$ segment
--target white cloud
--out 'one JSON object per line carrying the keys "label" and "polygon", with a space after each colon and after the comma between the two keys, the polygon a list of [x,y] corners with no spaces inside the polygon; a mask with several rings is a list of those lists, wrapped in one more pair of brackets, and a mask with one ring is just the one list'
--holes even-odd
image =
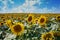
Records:
{"label": "white cloud", "polygon": [[[48,9],[48,8],[43,8],[42,10],[41,8],[37,9],[35,6],[33,6],[34,4],[39,3],[39,5],[42,3],[40,0],[25,0],[25,3],[23,5],[21,5],[19,7],[14,8],[10,10],[7,10],[7,11],[3,11],[7,13],[54,13],[54,12],[56,13],[57,12],[55,7],[52,7],[51,9]],[[11,0],[10,0],[11,1]],[[55,12],[56,11],[56,12]]]}
{"label": "white cloud", "polygon": [[[6,5],[2,8],[4,12],[3,13],[5,12],[8,13],[8,12],[11,13],[13,12],[14,13],[18,12],[16,13],[23,12],[27,12],[29,8],[30,9],[32,6],[33,5],[37,2],[39,2],[37,0],[31,1],[33,0],[28,1],[30,0],[26,0],[24,4],[16,8],[14,8],[10,10],[8,10],[6,11],[7,5]],[[13,2],[11,0],[8,1]],[[7,4],[5,2],[5,1],[3,3]]]}
{"label": "white cloud", "polygon": [[40,0],[26,0],[24,4],[16,8],[13,8],[11,12],[15,12],[14,11],[18,13],[22,12],[27,13],[34,12],[36,9],[33,5],[37,3],[40,3]]}
{"label": "white cloud", "polygon": [[39,2],[41,0],[26,0],[25,2],[25,6],[27,3],[27,6],[31,6],[34,5],[34,4]]}
{"label": "white cloud", "polygon": [[12,12],[23,13],[54,13],[56,9],[55,7],[50,8],[52,9],[45,8],[41,9],[41,8],[38,9],[32,5],[36,4],[34,3],[39,3],[39,6],[42,2],[39,1],[41,0],[33,0],[35,1],[30,0],[26,0],[24,4],[16,8],[12,8],[14,9],[10,12],[14,11]]}
{"label": "white cloud", "polygon": [[1,2],[2,2],[4,6],[3,7],[1,6],[2,11],[5,12],[7,8],[7,0],[1,0]]}

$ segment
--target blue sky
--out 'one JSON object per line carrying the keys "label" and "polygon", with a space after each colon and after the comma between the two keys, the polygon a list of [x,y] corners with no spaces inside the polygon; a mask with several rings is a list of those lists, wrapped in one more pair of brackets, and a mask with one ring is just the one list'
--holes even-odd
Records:
{"label": "blue sky", "polygon": [[0,0],[0,13],[60,13],[60,0]]}

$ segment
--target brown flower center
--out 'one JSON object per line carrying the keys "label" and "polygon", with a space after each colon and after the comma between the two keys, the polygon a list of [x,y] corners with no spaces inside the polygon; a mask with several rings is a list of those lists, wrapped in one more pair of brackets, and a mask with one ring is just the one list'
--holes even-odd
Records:
{"label": "brown flower center", "polygon": [[40,23],[43,23],[45,21],[44,18],[41,18],[40,21]]}
{"label": "brown flower center", "polygon": [[60,18],[60,16],[57,17]]}
{"label": "brown flower center", "polygon": [[51,38],[53,36],[51,34],[47,34],[46,36],[47,38]]}
{"label": "brown flower center", "polygon": [[0,24],[3,25],[3,23]]}
{"label": "brown flower center", "polygon": [[20,17],[17,19],[20,20]]}
{"label": "brown flower center", "polygon": [[57,18],[60,22],[60,16],[59,16]]}
{"label": "brown flower center", "polygon": [[20,25],[16,25],[14,28],[15,33],[16,32],[20,32],[22,29]]}
{"label": "brown flower center", "polygon": [[5,19],[2,20],[5,21]]}
{"label": "brown flower center", "polygon": [[60,32],[55,32],[54,35],[55,37],[58,36],[60,37]]}
{"label": "brown flower center", "polygon": [[32,16],[31,15],[28,19],[28,21],[31,21],[32,20]]}
{"label": "brown flower center", "polygon": [[3,16],[0,18],[5,18]]}
{"label": "brown flower center", "polygon": [[0,26],[4,25],[2,24],[4,23],[0,23]]}
{"label": "brown flower center", "polygon": [[36,22],[38,21],[37,19]]}

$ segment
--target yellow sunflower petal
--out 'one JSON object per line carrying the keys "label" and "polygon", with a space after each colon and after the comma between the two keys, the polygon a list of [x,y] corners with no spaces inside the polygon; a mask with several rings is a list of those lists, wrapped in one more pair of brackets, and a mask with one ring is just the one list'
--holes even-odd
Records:
{"label": "yellow sunflower petal", "polygon": [[0,26],[1,26],[5,23],[2,22],[0,22]]}
{"label": "yellow sunflower petal", "polygon": [[35,17],[31,14],[29,14],[27,20],[29,22],[33,22],[34,18]]}
{"label": "yellow sunflower petal", "polygon": [[14,25],[12,25],[11,30],[15,35],[21,35],[23,33],[24,29],[24,25],[21,23],[17,23]]}
{"label": "yellow sunflower petal", "polygon": [[56,38],[56,36],[60,36],[60,32],[54,32],[53,34]]}
{"label": "yellow sunflower petal", "polygon": [[52,32],[48,32],[43,34],[42,33],[41,39],[44,40],[55,40],[53,39],[54,37]]}
{"label": "yellow sunflower petal", "polygon": [[38,22],[38,18],[35,18],[34,23],[35,24],[39,23]]}
{"label": "yellow sunflower petal", "polygon": [[60,15],[58,15],[57,17],[56,15],[56,20],[59,21],[60,21]]}
{"label": "yellow sunflower petal", "polygon": [[7,20],[6,23],[9,28],[12,24],[12,21],[11,20]]}
{"label": "yellow sunflower petal", "polygon": [[39,24],[42,25],[46,24],[47,19],[46,18],[45,16],[41,15],[39,19]]}

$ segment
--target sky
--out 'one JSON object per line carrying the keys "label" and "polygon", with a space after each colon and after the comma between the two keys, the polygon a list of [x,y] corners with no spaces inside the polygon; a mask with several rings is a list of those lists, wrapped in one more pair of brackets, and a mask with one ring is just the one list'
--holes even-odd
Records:
{"label": "sky", "polygon": [[60,13],[60,0],[0,0],[0,13]]}

